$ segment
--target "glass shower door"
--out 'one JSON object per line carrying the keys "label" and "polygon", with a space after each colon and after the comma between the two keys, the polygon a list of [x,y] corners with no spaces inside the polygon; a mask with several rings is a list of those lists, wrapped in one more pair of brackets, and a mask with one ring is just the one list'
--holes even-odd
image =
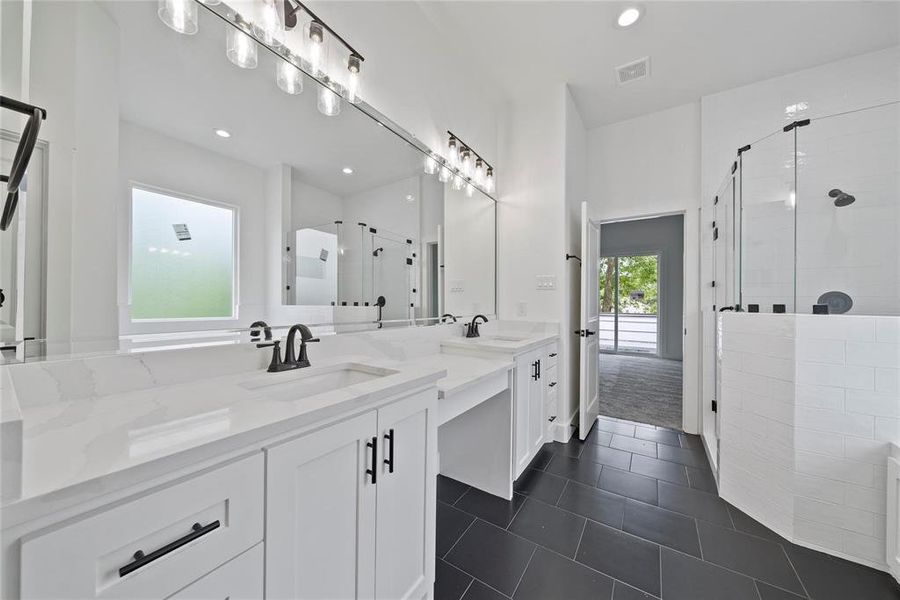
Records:
{"label": "glass shower door", "polygon": [[812,313],[814,304],[827,304],[831,314],[842,312],[864,315],[900,315],[900,174],[900,103],[886,105],[812,120],[808,126],[797,129],[797,246],[796,254],[797,313]]}

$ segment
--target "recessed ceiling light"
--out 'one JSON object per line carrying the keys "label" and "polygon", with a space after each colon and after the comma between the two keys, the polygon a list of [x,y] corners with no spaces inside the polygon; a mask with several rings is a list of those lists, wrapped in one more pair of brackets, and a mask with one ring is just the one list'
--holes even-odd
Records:
{"label": "recessed ceiling light", "polygon": [[222,138],[230,138],[231,136],[230,132],[226,130],[222,129],[217,129],[214,131],[216,135]]}
{"label": "recessed ceiling light", "polygon": [[353,173],[354,172],[352,168],[348,167],[344,167],[342,170],[343,173],[348,175]]}
{"label": "recessed ceiling light", "polygon": [[642,17],[642,11],[636,7],[628,7],[621,11],[617,19],[617,25],[622,28],[625,28],[633,25]]}
{"label": "recessed ceiling light", "polygon": [[410,194],[406,195],[406,200],[409,202],[411,202],[415,200],[414,196]]}

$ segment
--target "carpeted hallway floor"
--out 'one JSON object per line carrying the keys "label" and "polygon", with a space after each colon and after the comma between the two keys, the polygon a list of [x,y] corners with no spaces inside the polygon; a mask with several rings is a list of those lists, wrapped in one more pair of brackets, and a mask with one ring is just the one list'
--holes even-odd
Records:
{"label": "carpeted hallway floor", "polygon": [[600,353],[600,414],[602,415],[681,430],[682,426],[682,362],[662,358]]}

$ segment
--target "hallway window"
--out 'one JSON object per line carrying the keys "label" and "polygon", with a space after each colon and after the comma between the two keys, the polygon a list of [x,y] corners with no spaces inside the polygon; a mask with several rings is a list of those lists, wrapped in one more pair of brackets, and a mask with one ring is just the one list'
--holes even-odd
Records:
{"label": "hallway window", "polygon": [[651,255],[611,256],[601,257],[599,282],[600,312],[600,349],[609,352],[624,352],[656,355],[658,350],[659,258],[655,253]]}
{"label": "hallway window", "polygon": [[140,187],[132,187],[131,222],[130,302],[132,320],[229,319],[236,317],[235,286],[236,259],[235,250],[237,209]]}

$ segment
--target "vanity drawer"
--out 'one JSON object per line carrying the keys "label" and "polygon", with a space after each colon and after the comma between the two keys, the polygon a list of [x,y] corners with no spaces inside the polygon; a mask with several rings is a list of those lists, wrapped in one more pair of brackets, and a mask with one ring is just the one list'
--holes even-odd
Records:
{"label": "vanity drawer", "polygon": [[548,394],[555,392],[559,385],[558,381],[558,368],[556,365],[552,365],[542,374],[542,378],[544,379]]}
{"label": "vanity drawer", "polygon": [[263,574],[264,570],[263,555],[263,543],[259,543],[251,549],[221,566],[212,572],[166,599],[167,600],[261,600],[263,596]]}
{"label": "vanity drawer", "polygon": [[555,343],[547,347],[547,363],[548,369],[551,367],[556,367],[558,360],[558,347]]}
{"label": "vanity drawer", "polygon": [[[21,548],[21,596],[28,599],[71,598],[166,598],[261,541],[263,537],[264,456],[260,453],[133,500],[96,511],[83,518],[23,538]],[[143,552],[143,559],[136,558],[137,551]]]}

